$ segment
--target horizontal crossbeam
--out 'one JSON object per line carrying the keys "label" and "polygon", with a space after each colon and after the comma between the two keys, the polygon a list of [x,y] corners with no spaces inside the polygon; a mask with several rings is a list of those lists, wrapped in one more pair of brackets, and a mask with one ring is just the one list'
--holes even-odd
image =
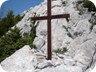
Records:
{"label": "horizontal crossbeam", "polygon": [[[51,19],[64,18],[68,19],[70,16],[70,14],[63,14],[59,15],[53,15],[52,14]],[[46,20],[50,17],[46,16],[42,16],[40,17],[33,17],[30,19],[35,20]]]}
{"label": "horizontal crossbeam", "polygon": [[47,49],[48,47],[47,51],[48,55],[47,59],[50,60],[52,59],[52,53],[51,46],[52,48],[51,42],[52,44],[51,40],[52,36],[51,35],[51,19],[65,18],[68,22],[69,21],[70,15],[71,14],[63,14],[55,15],[51,15],[51,1],[53,0],[47,0],[47,16],[43,16],[37,17],[36,16],[29,18],[34,21],[39,20],[47,20],[47,35],[48,33],[47,38]]}

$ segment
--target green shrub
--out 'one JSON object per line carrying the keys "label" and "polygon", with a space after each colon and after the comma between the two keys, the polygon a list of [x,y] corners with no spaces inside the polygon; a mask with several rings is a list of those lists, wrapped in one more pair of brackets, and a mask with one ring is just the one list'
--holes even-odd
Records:
{"label": "green shrub", "polygon": [[24,17],[19,15],[15,16],[13,12],[14,11],[9,11],[6,16],[6,17],[0,19],[0,37],[3,36],[7,31],[8,33],[8,30],[12,27],[19,21]]}
{"label": "green shrub", "polygon": [[10,30],[10,32],[5,35],[4,36],[0,38],[0,61],[1,61],[16,51],[16,49],[14,45],[18,40],[18,39],[22,38],[20,34],[20,30],[15,26],[15,28]]}
{"label": "green shrub", "polygon": [[20,29],[18,29],[15,25],[14,29],[10,29],[10,30],[7,34],[3,35],[0,39],[0,62],[6,58],[7,57],[14,53],[15,51],[21,48],[25,45],[30,45],[31,48],[36,48],[35,44],[34,46],[33,43],[34,39],[36,36],[36,30],[37,24],[36,26],[34,21],[34,24],[31,25],[32,28],[31,29],[30,34],[26,35],[28,36],[23,37],[21,36]]}
{"label": "green shrub", "polygon": [[83,3],[84,7],[88,8],[89,11],[96,11],[95,5],[90,1],[88,0],[83,0],[84,4]]}
{"label": "green shrub", "polygon": [[58,49],[54,51],[55,53],[64,54],[66,51],[67,53],[67,48],[62,48],[64,49]]}

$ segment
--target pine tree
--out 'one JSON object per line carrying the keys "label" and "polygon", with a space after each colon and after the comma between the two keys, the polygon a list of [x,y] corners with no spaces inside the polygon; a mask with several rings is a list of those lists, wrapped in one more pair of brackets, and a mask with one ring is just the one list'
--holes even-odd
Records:
{"label": "pine tree", "polygon": [[95,5],[90,1],[88,0],[83,0],[84,4],[84,7],[88,8],[89,11],[96,11]]}
{"label": "pine tree", "polygon": [[22,18],[24,18],[19,15],[15,16],[13,12],[14,11],[9,11],[6,16],[7,17],[5,17],[1,19],[0,20],[0,38],[2,36],[7,32],[8,32],[9,29],[15,25],[16,25],[16,23],[22,19]]}
{"label": "pine tree", "polygon": [[[21,34],[20,29],[15,26],[13,26],[15,27],[11,29],[11,27],[10,25],[8,29],[7,27],[7,23],[6,25],[5,22],[6,24],[8,19],[6,18],[9,17],[9,20],[13,20],[8,22],[8,23],[12,23],[14,25],[13,22],[19,22],[17,21],[21,19],[21,17],[17,16],[15,16],[15,19],[13,13],[12,12],[8,13],[7,17],[4,18],[0,21],[0,25],[1,25],[0,29],[3,29],[4,31],[4,32],[1,30],[0,30],[2,33],[0,40],[0,62],[6,58],[7,57],[11,55],[16,51],[21,48],[25,45],[30,45],[31,48],[36,48],[35,45],[33,45],[34,38],[36,37],[36,28],[38,24],[38,22],[36,25],[35,21],[31,21],[31,29],[30,33],[25,36],[22,37]],[[2,25],[3,24],[5,25]]]}
{"label": "pine tree", "polygon": [[18,40],[18,39],[22,38],[21,33],[20,35],[20,31],[15,25],[14,29],[11,29],[7,34],[0,38],[0,61],[1,61],[12,54],[13,53],[18,49],[15,48],[19,45],[16,46],[15,44]]}

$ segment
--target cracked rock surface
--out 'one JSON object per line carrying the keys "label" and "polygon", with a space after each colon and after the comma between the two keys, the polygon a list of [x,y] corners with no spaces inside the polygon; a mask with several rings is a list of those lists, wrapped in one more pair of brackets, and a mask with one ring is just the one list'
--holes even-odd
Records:
{"label": "cracked rock surface", "polygon": [[[65,21],[67,20],[63,18],[61,19],[55,19],[51,21],[52,23],[52,60],[46,60],[47,56],[47,22],[45,19],[44,21],[42,20],[36,22],[36,25],[38,22],[38,25],[36,29],[36,36],[37,36],[34,40],[33,44],[35,45],[37,49],[32,49],[27,45],[18,50],[13,54],[9,57],[5,59],[5,60],[1,62],[1,66],[7,71],[10,72],[14,71],[15,72],[85,72],[93,67],[96,61],[96,24],[91,31],[90,28],[92,25],[92,23],[96,23],[96,13],[94,13],[94,16],[92,16],[93,12],[88,12],[86,8],[82,7],[82,4],[79,4],[76,2],[81,0],[52,0],[52,8],[51,6],[52,11],[52,15],[54,15],[68,13],[70,14],[70,17],[69,22]],[[21,32],[23,33],[25,32],[29,32],[31,27],[30,26],[31,22],[30,21],[30,17],[32,17],[35,15],[32,13],[36,12],[36,15],[39,16],[46,16],[47,14],[47,0],[46,0],[39,5],[38,5],[33,8],[31,8],[23,13],[21,14],[24,14],[24,18],[19,22],[17,23],[17,27],[19,28],[23,28]],[[63,50],[65,47],[67,50],[67,52],[63,53],[57,53],[54,51],[61,49],[59,50]],[[25,29],[24,25],[27,24],[28,26],[28,30],[25,30]],[[82,15],[79,14],[79,12],[82,12]],[[89,20],[91,20],[91,24],[90,22]],[[78,4],[78,8],[77,6]]]}

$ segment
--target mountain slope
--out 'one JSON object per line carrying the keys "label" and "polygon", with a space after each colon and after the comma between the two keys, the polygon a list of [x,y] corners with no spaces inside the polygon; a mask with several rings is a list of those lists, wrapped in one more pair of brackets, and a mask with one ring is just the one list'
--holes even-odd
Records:
{"label": "mountain slope", "polygon": [[[60,72],[84,72],[92,66],[93,66],[96,61],[96,25],[93,23],[96,23],[95,18],[96,20],[96,13],[94,12],[88,12],[88,9],[83,7],[82,2],[82,0],[52,0],[52,5],[51,9],[52,11],[52,15],[54,15],[68,13],[70,14],[70,18],[68,23],[66,20],[67,19],[56,19],[52,20],[52,59],[51,61],[47,61],[46,59],[47,55],[47,22],[46,20],[38,21],[34,24],[38,24],[37,28],[36,29],[36,36],[37,36],[34,40],[33,44],[35,45],[37,49],[36,50],[32,49],[32,50],[27,46],[24,47],[17,51],[11,56],[7,58],[3,61],[1,63],[2,67],[6,70],[10,72],[10,71],[21,72]],[[31,8],[23,13],[25,15],[23,19],[17,24],[17,27],[22,28],[21,33],[22,31],[22,35],[25,33],[29,33],[30,31],[30,26],[31,22],[30,18],[34,16],[36,12],[36,16],[46,16],[47,14],[47,2],[46,0],[39,5],[33,8]],[[66,51],[62,52],[62,50],[67,50],[67,53]],[[25,25],[27,25],[27,28],[25,28]],[[32,63],[32,65],[29,64]],[[22,52],[25,51],[24,53]]]}

